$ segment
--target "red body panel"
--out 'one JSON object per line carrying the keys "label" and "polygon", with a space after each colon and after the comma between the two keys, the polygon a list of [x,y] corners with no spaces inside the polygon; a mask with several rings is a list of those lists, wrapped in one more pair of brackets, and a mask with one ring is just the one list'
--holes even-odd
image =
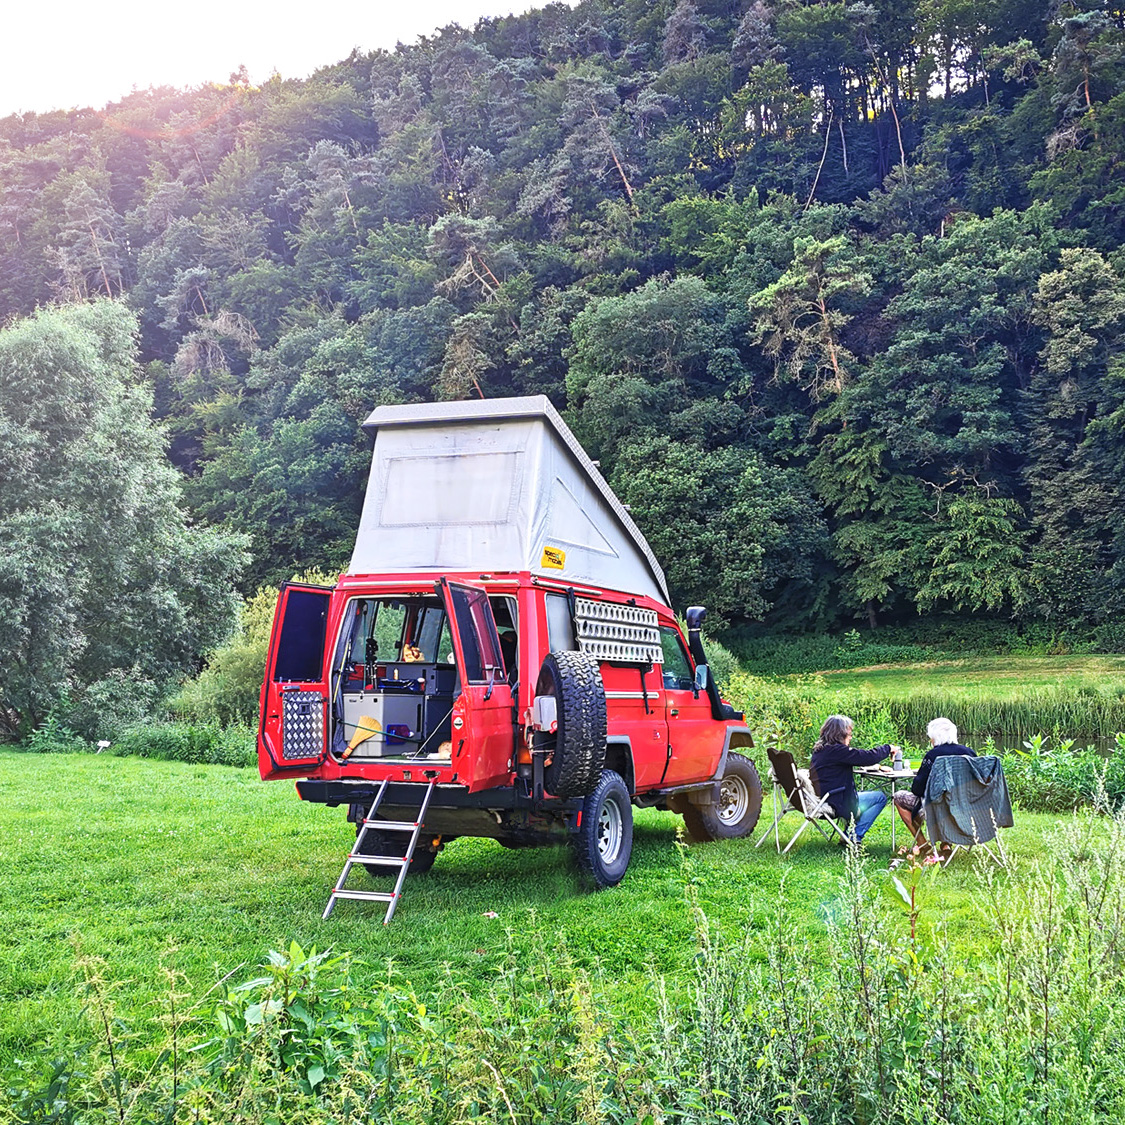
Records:
{"label": "red body panel", "polygon": [[[523,721],[531,706],[539,668],[549,648],[544,594],[575,590],[578,596],[655,610],[661,625],[677,628],[672,610],[653,599],[590,587],[577,587],[521,572],[490,575],[425,573],[343,576],[331,593],[319,679],[279,683],[273,676],[287,590],[279,598],[262,697],[259,761],[262,778],[303,776],[328,781],[344,779],[456,782],[471,793],[515,783],[518,752],[523,745]],[[488,683],[462,683],[452,710],[452,745],[449,762],[425,761],[344,760],[326,747],[316,760],[281,760],[282,700],[286,690],[322,691],[328,708],[329,674],[345,608],[355,597],[432,596],[443,581],[446,588],[458,585],[517,600],[518,686],[516,693],[501,674]],[[714,778],[722,760],[728,726],[742,726],[713,719],[706,693],[665,689],[659,665],[643,676],[637,668],[606,663],[600,666],[607,699],[607,721],[609,742],[629,739],[637,794],[667,786],[703,783]],[[453,634],[460,669],[464,667],[461,641]]]}

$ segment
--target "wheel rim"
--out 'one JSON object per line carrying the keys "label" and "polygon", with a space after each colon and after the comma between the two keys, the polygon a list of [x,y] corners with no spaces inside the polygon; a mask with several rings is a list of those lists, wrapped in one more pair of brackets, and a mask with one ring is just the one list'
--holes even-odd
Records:
{"label": "wheel rim", "polygon": [[597,845],[599,856],[604,864],[612,864],[617,858],[621,850],[622,842],[622,813],[615,799],[609,798],[604,803],[598,817],[597,834]]}
{"label": "wheel rim", "polygon": [[748,786],[741,778],[732,775],[725,778],[721,785],[718,812],[719,819],[725,824],[736,823],[746,816],[750,805],[750,795]]}

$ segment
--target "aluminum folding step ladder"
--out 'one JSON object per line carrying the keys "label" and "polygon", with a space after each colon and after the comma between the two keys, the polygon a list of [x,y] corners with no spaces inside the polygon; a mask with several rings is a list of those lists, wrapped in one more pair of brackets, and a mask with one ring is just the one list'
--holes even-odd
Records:
{"label": "aluminum folding step ladder", "polygon": [[[328,919],[338,899],[347,899],[384,902],[387,906],[384,924],[389,923],[394,915],[419,837],[423,829],[425,816],[436,782],[431,781],[424,794],[416,821],[393,821],[376,819],[376,814],[388,787],[388,781],[384,780],[363,820],[352,851],[348,854],[342,871],[332,891],[322,919]],[[389,873],[398,869],[394,887],[390,892],[351,890],[344,886],[352,866],[358,862],[366,867],[387,867]],[[362,854],[362,844],[369,829],[387,833],[410,833],[404,856]]]}

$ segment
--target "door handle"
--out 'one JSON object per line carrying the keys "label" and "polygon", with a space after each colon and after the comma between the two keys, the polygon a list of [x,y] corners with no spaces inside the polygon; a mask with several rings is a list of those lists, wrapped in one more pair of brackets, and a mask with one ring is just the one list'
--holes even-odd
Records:
{"label": "door handle", "polygon": [[670,708],[670,715],[674,717],[679,714],[679,708]]}

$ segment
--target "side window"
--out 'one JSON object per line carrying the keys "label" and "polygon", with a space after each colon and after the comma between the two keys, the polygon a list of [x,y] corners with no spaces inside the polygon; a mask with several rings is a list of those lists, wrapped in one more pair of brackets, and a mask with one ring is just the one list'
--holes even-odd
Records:
{"label": "side window", "polygon": [[664,659],[663,670],[663,681],[666,689],[681,690],[691,690],[694,683],[694,676],[689,658],[678,632],[669,626],[660,626],[659,629]]}
{"label": "side window", "polygon": [[569,651],[577,648],[568,600],[565,595],[555,594],[547,594],[545,598],[549,651]]}
{"label": "side window", "polygon": [[446,662],[453,650],[451,635],[443,606],[436,605],[424,607],[419,613],[415,625],[417,634],[416,642],[421,649],[425,660],[434,663]]}

